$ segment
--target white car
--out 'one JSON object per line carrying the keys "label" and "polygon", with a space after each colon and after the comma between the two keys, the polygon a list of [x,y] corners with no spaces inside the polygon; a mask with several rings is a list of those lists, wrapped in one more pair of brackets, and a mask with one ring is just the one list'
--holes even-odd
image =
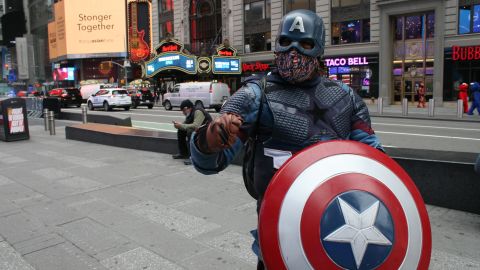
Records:
{"label": "white car", "polygon": [[109,111],[113,108],[119,107],[123,107],[125,110],[129,110],[132,104],[131,98],[128,94],[127,90],[119,88],[105,88],[107,89],[102,89],[98,91],[94,94],[89,97],[87,101],[87,105],[90,111],[96,108],[104,108],[105,111]]}

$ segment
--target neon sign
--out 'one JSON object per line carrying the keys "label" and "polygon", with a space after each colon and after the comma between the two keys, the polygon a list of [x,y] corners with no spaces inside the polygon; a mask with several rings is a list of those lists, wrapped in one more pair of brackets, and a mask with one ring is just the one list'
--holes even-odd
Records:
{"label": "neon sign", "polygon": [[237,57],[217,57],[213,56],[213,65],[212,72],[215,74],[240,74],[241,72],[241,66],[240,59]]}
{"label": "neon sign", "polygon": [[452,46],[452,58],[454,61],[461,60],[459,61],[472,60],[479,60],[480,58],[480,46],[468,46],[466,47]]}
{"label": "neon sign", "polygon": [[180,46],[179,46],[176,44],[171,44],[169,45],[163,45],[160,49],[161,52],[167,52],[180,51]]}
{"label": "neon sign", "polygon": [[266,71],[270,68],[269,65],[270,64],[266,64],[256,61],[258,62],[252,63],[243,63],[242,65],[242,69],[244,72],[253,71],[251,72],[262,71]]}
{"label": "neon sign", "polygon": [[233,56],[234,54],[234,52],[230,50],[226,49],[218,51],[218,55],[221,56]]}
{"label": "neon sign", "polygon": [[196,74],[196,57],[187,55],[180,53],[164,53],[159,55],[150,61],[146,63],[146,74],[148,78],[163,70],[174,69],[182,71],[189,74]]}
{"label": "neon sign", "polygon": [[367,57],[349,57],[347,58],[333,58],[325,59],[325,63],[327,67],[349,66],[353,66],[368,65]]}

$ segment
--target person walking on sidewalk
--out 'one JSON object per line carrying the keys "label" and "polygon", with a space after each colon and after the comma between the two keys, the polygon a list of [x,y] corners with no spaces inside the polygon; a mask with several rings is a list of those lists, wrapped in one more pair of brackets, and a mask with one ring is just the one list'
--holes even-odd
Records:
{"label": "person walking on sidewalk", "polygon": [[[227,100],[221,110],[221,115],[208,125],[201,126],[194,134],[190,144],[192,161],[196,169],[203,174],[215,174],[225,169],[242,149],[247,141],[246,152],[253,148],[252,160],[244,161],[244,168],[248,167],[252,168],[253,183],[247,185],[247,189],[252,196],[257,199],[257,212],[258,212],[268,185],[274,174],[288,157],[318,142],[333,140],[355,140],[384,151],[371,126],[368,108],[362,99],[346,84],[319,75],[320,61],[323,56],[325,45],[325,28],[322,18],[312,11],[299,9],[292,11],[285,15],[280,24],[275,47],[275,61],[277,68],[264,78],[251,78],[232,96]],[[256,230],[252,230],[254,241],[252,248],[258,257],[257,269],[265,269],[263,263]]]}
{"label": "person walking on sidewalk", "polygon": [[178,144],[179,153],[172,156],[175,159],[186,159],[184,162],[185,165],[191,165],[188,143],[193,132],[196,129],[202,125],[209,123],[212,119],[209,113],[202,108],[195,108],[193,104],[190,100],[183,100],[180,106],[180,109],[186,117],[184,123],[173,121],[174,126],[177,130],[177,134]]}
{"label": "person walking on sidewalk", "polygon": [[463,109],[465,114],[466,113],[468,112],[468,85],[467,83],[463,83],[458,87],[459,91],[459,96],[458,98],[462,100],[463,104]]}
{"label": "person walking on sidewalk", "polygon": [[470,88],[472,92],[472,103],[470,108],[467,114],[469,115],[473,115],[474,110],[477,109],[477,111],[479,114],[480,116],[480,86],[478,82],[473,82],[470,87]]}
{"label": "person walking on sidewalk", "polygon": [[425,89],[424,84],[425,83],[421,82],[417,90],[418,98],[418,103],[417,108],[424,108],[426,107],[425,102],[426,102],[426,98],[425,97],[426,93]]}

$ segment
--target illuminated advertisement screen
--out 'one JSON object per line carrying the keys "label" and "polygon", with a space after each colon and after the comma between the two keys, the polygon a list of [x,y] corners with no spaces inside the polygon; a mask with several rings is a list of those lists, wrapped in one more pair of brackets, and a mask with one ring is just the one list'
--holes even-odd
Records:
{"label": "illuminated advertisement screen", "polygon": [[53,77],[54,81],[73,80],[74,80],[74,70],[76,70],[72,67],[66,67],[64,68],[60,68],[54,69],[53,73]]}
{"label": "illuminated advertisement screen", "polygon": [[217,73],[226,74],[240,74],[241,72],[241,66],[240,59],[236,57],[215,57],[214,55],[213,60],[213,67],[212,71],[215,75]]}
{"label": "illuminated advertisement screen", "polygon": [[146,75],[149,77],[154,75],[162,70],[173,69],[179,70],[189,74],[196,74],[196,56],[190,56],[178,53],[165,53],[158,56],[146,64]]}
{"label": "illuminated advertisement screen", "polygon": [[124,55],[126,50],[126,21],[125,19],[126,7],[124,0],[85,0],[79,1],[66,0],[55,3],[55,28],[51,27],[49,33],[50,42],[56,41],[57,51],[56,56],[64,58],[88,58],[90,54],[117,55]]}

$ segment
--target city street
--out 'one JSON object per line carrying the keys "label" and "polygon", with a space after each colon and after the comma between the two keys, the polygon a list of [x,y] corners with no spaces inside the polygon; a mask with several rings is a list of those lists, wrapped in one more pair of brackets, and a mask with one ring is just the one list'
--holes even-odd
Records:
{"label": "city street", "polygon": [[[478,121],[474,122],[459,121],[455,119],[444,121],[432,119],[396,118],[372,116],[372,126],[384,145],[391,147],[436,150],[460,152],[480,153],[480,117],[477,116],[469,117]],[[106,112],[102,110],[89,111],[90,114],[106,114],[121,117],[132,117],[132,126],[140,128],[162,131],[175,132],[172,121],[183,121],[184,117],[178,109],[168,111],[161,107],[156,106],[152,109],[148,109],[144,107],[133,109],[127,112],[121,109]],[[61,111],[81,113],[80,108],[68,108]],[[213,110],[208,110],[214,118],[218,114]],[[371,107],[370,111],[375,112],[377,108]]]}
{"label": "city street", "polygon": [[[256,258],[250,249],[251,238],[248,232],[256,226],[255,202],[247,193],[243,185],[240,167],[232,166],[218,175],[205,176],[165,154],[132,150],[76,141],[66,140],[63,125],[74,122],[57,121],[57,135],[53,136],[44,131],[42,120],[30,120],[30,140],[13,142],[0,142],[0,270],[35,269],[40,270],[111,269],[206,269],[255,269]],[[432,227],[433,249],[430,269],[479,269],[480,216],[468,213],[428,205],[429,214]]]}

